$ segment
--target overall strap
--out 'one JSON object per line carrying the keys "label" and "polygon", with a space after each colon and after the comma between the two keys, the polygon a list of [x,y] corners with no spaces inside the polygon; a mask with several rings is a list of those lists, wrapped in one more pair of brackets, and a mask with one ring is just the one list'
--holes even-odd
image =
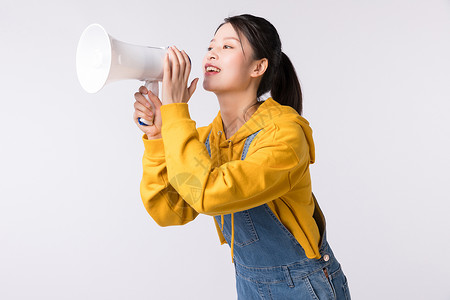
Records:
{"label": "overall strap", "polygon": [[241,158],[241,160],[244,160],[246,156],[250,145],[252,141],[255,137],[262,129],[261,129],[248,136],[246,139],[244,147]]}
{"label": "overall strap", "polygon": [[211,129],[210,133],[209,133],[207,138],[205,144],[207,148],[208,152],[211,158],[210,140],[210,136],[212,131]]}

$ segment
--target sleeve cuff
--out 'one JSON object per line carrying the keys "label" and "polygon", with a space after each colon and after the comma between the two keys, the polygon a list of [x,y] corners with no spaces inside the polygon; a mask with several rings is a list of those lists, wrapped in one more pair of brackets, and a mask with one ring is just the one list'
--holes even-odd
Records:
{"label": "sleeve cuff", "polygon": [[179,121],[183,119],[190,119],[190,116],[188,107],[188,103],[169,103],[171,104],[166,104],[161,106],[160,108],[163,127],[165,125],[169,125],[172,123]]}
{"label": "sleeve cuff", "polygon": [[144,154],[149,156],[156,157],[164,157],[165,155],[163,140],[162,138],[148,140],[146,135],[145,133],[142,137],[142,138],[144,145],[145,151],[144,149]]}

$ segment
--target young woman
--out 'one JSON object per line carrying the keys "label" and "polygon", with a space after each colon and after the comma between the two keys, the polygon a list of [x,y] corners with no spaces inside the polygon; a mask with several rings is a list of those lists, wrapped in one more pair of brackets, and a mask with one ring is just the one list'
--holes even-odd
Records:
{"label": "young woman", "polygon": [[[143,176],[140,189],[144,206],[153,219],[161,226],[182,225],[194,220],[199,213],[212,216],[221,242],[229,244],[236,273],[238,299],[350,299],[347,281],[342,269],[326,239],[325,220],[312,191],[309,167],[315,159],[312,131],[307,120],[302,117],[302,99],[300,85],[293,66],[289,59],[282,51],[279,36],[273,25],[263,18],[246,14],[227,18],[217,29],[203,60],[204,79],[203,87],[217,96],[220,110],[210,126],[196,128],[196,123],[190,117],[187,103],[196,89],[197,78],[187,87],[191,67],[189,58],[185,52],[171,46],[166,56],[161,100],[142,86],[136,94],[134,120],[144,134]],[[150,126],[141,125],[139,118],[153,121]],[[154,111],[142,94],[147,94],[155,107]],[[261,102],[262,95],[270,91],[272,97]]]}

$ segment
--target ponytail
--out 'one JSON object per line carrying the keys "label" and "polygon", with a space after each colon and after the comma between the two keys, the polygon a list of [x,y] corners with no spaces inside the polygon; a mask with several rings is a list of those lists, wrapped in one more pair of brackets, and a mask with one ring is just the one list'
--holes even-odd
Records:
{"label": "ponytail", "polygon": [[284,52],[281,52],[281,58],[279,66],[276,71],[272,83],[271,94],[272,98],[282,105],[290,106],[296,110],[301,116],[302,112],[302,94],[300,84],[294,67],[292,63],[288,57]]}

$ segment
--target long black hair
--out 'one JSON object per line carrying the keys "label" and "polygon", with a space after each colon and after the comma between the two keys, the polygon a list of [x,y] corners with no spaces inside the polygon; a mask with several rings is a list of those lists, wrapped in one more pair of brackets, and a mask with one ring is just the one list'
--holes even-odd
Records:
{"label": "long black hair", "polygon": [[242,33],[247,38],[253,50],[255,60],[267,58],[268,62],[268,67],[263,76],[257,91],[258,100],[264,94],[270,91],[272,98],[280,104],[290,106],[296,110],[301,116],[302,112],[302,94],[300,84],[294,66],[290,60],[282,50],[282,45],[277,30],[270,22],[263,18],[248,14],[241,14],[243,15],[232,16],[224,19],[224,23],[220,24],[216,30],[226,23],[230,23],[240,38]]}

